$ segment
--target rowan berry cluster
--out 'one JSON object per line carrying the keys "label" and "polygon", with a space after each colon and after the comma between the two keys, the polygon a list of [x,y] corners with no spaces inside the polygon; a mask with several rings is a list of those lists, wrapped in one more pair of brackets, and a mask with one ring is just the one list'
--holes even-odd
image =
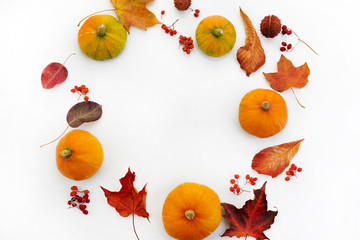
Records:
{"label": "rowan berry cluster", "polygon": [[180,46],[184,46],[182,48],[182,50],[188,54],[190,54],[192,49],[194,48],[194,46],[193,41],[191,37],[188,37],[181,35],[179,37],[179,42]]}
{"label": "rowan berry cluster", "polygon": [[230,186],[229,190],[235,194],[238,195],[246,191],[247,193],[248,191],[243,188],[248,184],[251,184],[253,187],[258,179],[259,178],[253,177],[251,177],[248,173],[245,177],[246,180],[243,186],[241,188],[239,185],[239,175],[235,173],[234,178],[230,179],[231,186]]}
{"label": "rowan berry cluster", "polygon": [[295,164],[291,164],[290,168],[286,171],[286,175],[288,176],[285,177],[285,181],[289,181],[291,177],[295,176],[296,178],[296,173],[299,172],[303,171],[302,170],[302,168],[301,167],[297,167]]}
{"label": "rowan berry cluster", "polygon": [[89,97],[87,95],[89,91],[89,89],[84,85],[80,85],[82,86],[74,86],[73,90],[72,88],[71,91],[73,93],[78,93],[79,95],[79,100],[81,96],[84,96],[84,100],[87,101],[89,100]]}
{"label": "rowan berry cluster", "polygon": [[177,34],[177,30],[174,29],[174,27],[175,23],[179,20],[177,19],[172,25],[168,26],[167,26],[164,24],[163,23],[161,27],[165,32],[166,34],[170,34],[170,36],[173,36]]}
{"label": "rowan berry cluster", "polygon": [[285,25],[282,26],[282,31],[281,31],[283,35],[291,35],[292,34],[292,30],[290,29]]}
{"label": "rowan berry cluster", "polygon": [[195,17],[199,17],[200,10],[198,9],[193,10],[195,11],[194,15]]}
{"label": "rowan berry cluster", "polygon": [[89,190],[79,191],[77,186],[72,186],[71,188],[71,192],[70,194],[71,198],[68,202],[69,208],[73,208],[76,207],[86,215],[88,214],[87,205],[85,204],[90,203],[89,194]]}

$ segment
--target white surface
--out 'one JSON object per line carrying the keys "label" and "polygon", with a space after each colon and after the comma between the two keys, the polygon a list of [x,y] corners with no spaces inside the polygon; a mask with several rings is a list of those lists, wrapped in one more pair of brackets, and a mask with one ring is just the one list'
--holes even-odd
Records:
{"label": "white surface", "polygon": [[[194,18],[191,11],[179,13],[173,6],[172,1],[157,0],[147,6],[160,18],[161,9],[167,11],[162,21],[168,25],[179,18],[176,28],[179,34],[193,37],[197,24],[203,17],[216,14],[225,16],[233,23],[237,32],[237,39],[234,49],[228,54],[218,59],[207,57],[196,47],[190,55],[184,54],[178,47],[177,37],[166,35],[159,25],[144,31],[132,27],[124,51],[112,60],[98,62],[88,58],[78,48],[77,39],[78,21],[87,15],[100,10],[112,8],[110,1],[52,1],[39,0],[35,1],[0,1],[1,38],[0,91],[1,125],[0,138],[2,149],[0,176],[0,239],[135,239],[130,218],[124,218],[108,205],[99,185],[114,191],[121,189],[118,179],[124,176],[129,166],[136,174],[135,186],[139,189],[147,183],[147,209],[150,214],[150,223],[145,219],[136,217],[135,222],[140,239],[171,239],[164,230],[161,217],[163,201],[173,188],[184,181],[192,181],[204,184],[215,190],[223,201],[240,207],[253,196],[250,192],[237,197],[228,191],[229,179],[237,172],[243,177],[248,173],[259,177],[257,188],[266,180],[269,209],[278,209],[279,213],[271,229],[264,232],[271,240],[325,239],[330,240],[358,238],[360,190],[358,145],[359,141],[359,76],[358,11],[358,1],[287,1],[279,0],[227,1],[194,0],[192,8],[201,10],[199,19]],[[285,130],[271,138],[259,139],[244,132],[237,121],[238,104],[245,93],[256,88],[270,88],[261,72],[274,72],[281,54],[279,50],[281,40],[296,42],[295,36],[287,37],[280,36],[271,40],[260,37],[267,56],[266,65],[248,78],[235,59],[236,50],[244,44],[245,37],[243,23],[239,14],[239,5],[251,19],[258,32],[261,19],[266,15],[274,14],[281,18],[283,23],[292,28],[321,55],[316,57],[303,43],[286,56],[297,66],[307,62],[311,70],[308,86],[295,92],[306,109],[299,108],[290,90],[281,94],[287,102],[289,119]],[[77,102],[76,95],[69,93],[72,86],[86,84],[90,89],[90,99],[103,105],[103,116],[99,121],[83,125],[79,128],[89,131],[99,138],[103,146],[105,157],[100,171],[90,179],[78,182],[67,179],[57,171],[55,163],[55,143],[40,149],[40,145],[57,137],[66,127],[66,115],[69,108]],[[306,138],[293,161],[304,169],[298,178],[285,183],[284,174],[274,179],[256,174],[251,168],[252,157],[263,148],[302,138]],[[40,76],[43,69],[49,62],[62,62],[72,52],[77,53],[66,64],[69,74],[67,81],[48,91],[41,87]],[[74,184],[91,191],[88,216],[75,209],[68,210],[69,188]],[[227,229],[223,220],[219,227],[208,239],[227,239],[218,237]]]}

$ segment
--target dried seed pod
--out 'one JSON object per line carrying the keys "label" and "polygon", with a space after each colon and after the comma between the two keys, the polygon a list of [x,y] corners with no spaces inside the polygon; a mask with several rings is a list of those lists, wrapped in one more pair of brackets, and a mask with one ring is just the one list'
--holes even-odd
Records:
{"label": "dried seed pod", "polygon": [[187,10],[190,6],[191,4],[191,0],[174,0],[174,4],[177,9],[181,11]]}
{"label": "dried seed pod", "polygon": [[264,17],[265,18],[261,21],[260,28],[262,35],[263,35],[268,38],[273,38],[279,34],[281,30],[281,20],[277,17],[274,15],[271,15]]}

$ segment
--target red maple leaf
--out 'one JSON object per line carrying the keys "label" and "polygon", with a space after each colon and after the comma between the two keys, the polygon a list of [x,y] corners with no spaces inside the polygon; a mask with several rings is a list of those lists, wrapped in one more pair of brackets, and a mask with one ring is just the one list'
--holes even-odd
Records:
{"label": "red maple leaf", "polygon": [[133,217],[133,224],[135,235],[139,239],[136,232],[134,225],[134,214],[138,215],[138,216],[146,218],[149,220],[149,214],[146,210],[146,197],[147,193],[146,188],[146,184],[140,192],[135,189],[133,184],[135,180],[135,172],[131,172],[129,167],[128,171],[124,177],[120,179],[120,184],[121,182],[122,188],[117,192],[112,192],[102,187],[101,188],[104,192],[105,196],[107,199],[109,205],[115,208],[118,213],[124,217],[128,217],[131,213]]}
{"label": "red maple leaf", "polygon": [[248,200],[243,207],[239,209],[234,206],[230,204],[224,203],[221,204],[225,212],[223,216],[230,225],[230,227],[223,233],[221,237],[226,236],[232,237],[235,236],[239,238],[244,237],[252,236],[257,240],[261,240],[268,239],[263,232],[264,231],[270,228],[274,221],[274,219],[278,212],[276,211],[267,211],[267,203],[265,191],[266,181],[261,188],[253,191],[255,196],[253,200]]}

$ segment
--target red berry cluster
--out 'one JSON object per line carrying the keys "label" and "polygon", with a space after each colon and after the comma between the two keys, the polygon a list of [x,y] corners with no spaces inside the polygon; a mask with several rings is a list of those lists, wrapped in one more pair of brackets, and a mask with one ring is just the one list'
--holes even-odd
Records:
{"label": "red berry cluster", "polygon": [[248,184],[255,185],[258,178],[254,177],[250,177],[250,176],[248,173],[245,177],[246,181],[244,185],[241,188],[239,185],[239,175],[235,173],[234,178],[230,179],[231,186],[230,186],[229,190],[235,194],[237,195],[241,194],[241,193],[246,191],[249,192],[246,190],[244,190],[244,187]]}
{"label": "red berry cluster", "polygon": [[292,45],[290,42],[289,44],[285,42],[280,43],[282,44],[282,48],[281,46],[280,51],[284,52],[285,51],[290,51],[292,49]]}
{"label": "red berry cluster", "polygon": [[282,34],[285,35],[291,35],[292,34],[292,30],[290,29],[285,25],[283,25],[282,28]]}
{"label": "red berry cluster", "polygon": [[71,198],[68,202],[68,204],[70,208],[76,207],[83,212],[83,214],[87,215],[88,213],[87,206],[86,204],[90,202],[89,195],[89,190],[79,191],[76,185],[71,187],[71,192],[70,194]]}
{"label": "red berry cluster", "polygon": [[198,9],[193,10],[195,11],[194,15],[195,17],[199,17],[200,10]]}
{"label": "red berry cluster", "polygon": [[84,85],[80,85],[82,86],[74,86],[73,90],[72,88],[71,91],[73,93],[78,93],[80,95],[79,98],[83,95],[84,95],[84,100],[87,101],[89,100],[89,97],[87,95],[89,91],[89,89]]}
{"label": "red berry cluster", "polygon": [[180,46],[184,46],[182,48],[182,50],[188,54],[190,54],[192,49],[194,48],[194,46],[193,41],[191,37],[188,37],[181,35],[179,37],[179,42]]}
{"label": "red berry cluster", "polygon": [[285,177],[285,181],[289,181],[290,179],[290,177],[296,176],[296,172],[301,172],[302,170],[302,168],[300,167],[298,167],[294,164],[292,164],[286,173],[287,177]]}
{"label": "red berry cluster", "polygon": [[161,27],[165,32],[166,34],[170,34],[170,36],[173,36],[177,34],[177,30],[174,29],[174,27],[175,23],[179,20],[177,19],[172,25],[168,26],[167,26],[164,24],[163,23]]}

